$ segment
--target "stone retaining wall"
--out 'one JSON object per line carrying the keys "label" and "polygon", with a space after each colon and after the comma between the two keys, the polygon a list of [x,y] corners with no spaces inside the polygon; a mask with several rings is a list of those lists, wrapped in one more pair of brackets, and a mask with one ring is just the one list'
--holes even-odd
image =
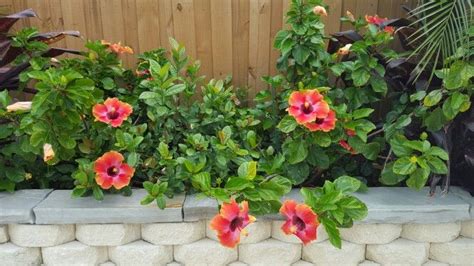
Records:
{"label": "stone retaining wall", "polygon": [[[459,190],[442,197],[429,198],[423,193],[406,190],[379,188],[362,197],[369,207],[368,220],[341,231],[343,242],[341,250],[332,247],[323,228],[318,229],[318,240],[304,247],[296,237],[284,235],[280,229],[283,222],[276,216],[263,217],[248,227],[249,236],[244,238],[236,249],[223,248],[217,241],[215,233],[209,229],[208,221],[217,211],[217,203],[209,199],[199,200],[194,197],[178,197],[170,201],[168,210],[160,211],[154,206],[140,206],[131,200],[141,194],[127,198],[112,196],[102,202],[95,202],[88,199],[70,199],[69,191],[32,191],[30,196],[27,191],[11,195],[0,192],[0,265],[206,265],[401,265],[474,265],[474,218],[471,211],[472,197]],[[423,205],[419,202],[403,207],[403,203],[413,201],[415,196],[424,198]],[[390,199],[391,205],[376,198],[377,193],[383,194]],[[13,206],[13,202],[29,202],[26,206]],[[388,213],[383,204],[388,204],[393,211]],[[292,193],[293,198],[299,200],[298,195]],[[79,223],[82,214],[85,222]],[[139,208],[145,214],[139,215]],[[423,219],[423,214],[431,220]]]}

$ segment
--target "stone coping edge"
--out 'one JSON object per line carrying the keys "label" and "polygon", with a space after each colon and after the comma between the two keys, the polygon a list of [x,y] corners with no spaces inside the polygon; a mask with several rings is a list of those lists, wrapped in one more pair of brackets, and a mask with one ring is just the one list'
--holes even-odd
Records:
{"label": "stone coping edge", "polygon": [[[96,201],[92,197],[82,198],[71,198],[71,190],[34,189],[36,190],[21,190],[14,193],[0,192],[0,224],[95,224],[118,223],[156,223],[187,222],[210,219],[218,212],[218,202],[213,199],[202,197],[196,194],[190,195],[177,195],[172,199],[167,199],[167,209],[161,210],[154,204],[144,206],[140,205],[140,201],[146,194],[145,189],[134,189],[132,196],[126,197],[119,195],[107,195],[103,201]],[[419,192],[407,188],[391,187],[371,187],[367,193],[355,193],[353,194],[366,203],[369,209],[368,217],[360,223],[441,223],[468,220],[474,218],[474,199],[469,193],[457,187],[453,187],[448,195],[440,195],[439,191],[434,197],[428,197],[428,187]],[[284,197],[283,200],[290,198],[302,202],[298,189],[294,189],[291,193]],[[259,218],[276,220],[283,219],[279,215],[267,215]]]}

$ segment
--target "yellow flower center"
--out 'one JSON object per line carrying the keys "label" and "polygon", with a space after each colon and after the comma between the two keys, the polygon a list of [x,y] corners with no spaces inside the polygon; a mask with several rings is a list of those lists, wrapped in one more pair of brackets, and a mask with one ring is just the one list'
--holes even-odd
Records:
{"label": "yellow flower center", "polygon": [[417,163],[417,157],[416,156],[412,156],[410,159],[410,162],[414,164]]}

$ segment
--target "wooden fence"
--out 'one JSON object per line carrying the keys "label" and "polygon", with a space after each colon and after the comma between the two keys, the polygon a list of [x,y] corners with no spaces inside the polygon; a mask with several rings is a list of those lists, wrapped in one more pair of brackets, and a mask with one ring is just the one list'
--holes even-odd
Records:
{"label": "wooden fence", "polygon": [[[249,87],[249,97],[255,95],[256,89],[263,86],[260,80],[261,76],[276,73],[275,64],[279,53],[272,48],[273,37],[284,26],[284,16],[291,0],[0,0],[0,10],[7,12],[18,11],[27,8],[33,8],[39,17],[24,21],[19,26],[36,26],[42,31],[79,30],[86,39],[103,39],[113,42],[121,42],[130,46],[138,53],[162,46],[168,47],[168,37],[173,37],[186,46],[188,52],[192,57],[200,60],[202,64],[202,75],[219,78],[231,74],[234,78],[234,85]],[[330,15],[325,19],[327,32],[330,33],[345,29],[347,25],[342,25],[339,19],[349,9],[354,15],[377,14],[386,17],[395,17],[404,16],[405,12],[401,9],[402,5],[412,5],[416,0],[325,0],[329,5]],[[61,42],[58,46],[79,49],[83,46],[84,40],[68,38]],[[132,55],[124,58],[126,65],[132,66],[136,60]]]}

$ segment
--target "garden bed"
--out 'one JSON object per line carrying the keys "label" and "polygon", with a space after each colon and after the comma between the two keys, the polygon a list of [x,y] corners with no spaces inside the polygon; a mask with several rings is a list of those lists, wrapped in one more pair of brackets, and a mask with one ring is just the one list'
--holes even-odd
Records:
{"label": "garden bed", "polygon": [[[99,202],[91,198],[71,199],[69,190],[24,190],[11,194],[0,192],[0,230],[0,260],[7,265],[71,264],[99,264],[107,262],[111,265],[165,265],[172,263],[191,265],[202,264],[223,265],[231,263],[235,265],[255,264],[274,265],[306,265],[306,261],[317,264],[355,265],[369,261],[380,263],[396,263],[418,265],[433,261],[452,264],[470,264],[474,259],[474,213],[471,206],[473,198],[467,193],[455,187],[447,196],[426,197],[428,190],[418,192],[404,188],[372,188],[366,193],[356,193],[368,206],[368,217],[350,229],[341,229],[343,242],[341,251],[331,246],[322,227],[318,231],[318,240],[305,246],[294,236],[285,236],[279,228],[283,222],[278,215],[260,217],[256,223],[249,226],[249,237],[243,237],[241,244],[235,249],[223,247],[218,243],[214,232],[209,229],[207,223],[218,211],[217,201],[206,198],[201,199],[193,195],[189,196],[179,195],[168,201],[166,209],[160,210],[154,206],[143,206],[138,203],[146,192],[136,189],[130,198],[112,194]],[[292,191],[288,197],[301,201],[298,191]]]}

